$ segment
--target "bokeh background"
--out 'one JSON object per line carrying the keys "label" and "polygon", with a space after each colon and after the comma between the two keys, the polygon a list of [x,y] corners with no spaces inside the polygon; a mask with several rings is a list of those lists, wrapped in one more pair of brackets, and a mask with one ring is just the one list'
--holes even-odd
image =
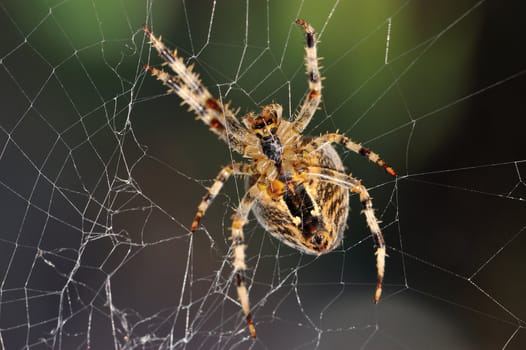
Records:
{"label": "bokeh background", "polygon": [[[126,1],[68,0],[31,2],[0,1],[0,106],[0,219],[0,343],[2,348],[105,349],[203,348],[306,349],[362,348],[367,349],[523,349],[526,345],[525,323],[526,259],[522,251],[526,242],[526,143],[524,135],[526,61],[523,16],[525,5],[519,1],[272,1]],[[240,115],[274,101],[281,103],[290,118],[307,90],[303,59],[303,34],[292,22],[299,17],[310,21],[319,33],[324,80],[324,101],[307,132],[313,134],[339,130],[380,153],[401,175],[395,180],[358,156],[340,150],[347,168],[370,189],[390,249],[383,297],[379,305],[372,304],[375,276],[373,247],[356,197],[351,198],[352,211],[343,247],[323,257],[304,256],[272,239],[252,219],[247,228],[249,276],[258,340],[249,338],[230,278],[232,270],[228,258],[230,216],[244,190],[243,179],[231,180],[202,221],[203,227],[192,236],[188,230],[198,202],[221,167],[238,158],[156,82],[144,72],[143,64],[160,65],[160,59],[150,51],[141,28],[145,22],[192,64],[212,93],[240,108]]]}

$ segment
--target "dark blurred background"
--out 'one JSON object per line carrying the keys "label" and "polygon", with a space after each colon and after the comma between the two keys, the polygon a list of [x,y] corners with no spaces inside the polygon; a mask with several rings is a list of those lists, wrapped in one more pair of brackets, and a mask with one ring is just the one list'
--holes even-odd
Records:
{"label": "dark blurred background", "polygon": [[[123,1],[71,0],[31,3],[0,1],[0,106],[0,199],[2,206],[0,237],[0,345],[5,349],[223,348],[508,349],[523,349],[526,345],[525,324],[526,260],[521,249],[526,245],[526,142],[524,136],[526,62],[523,17],[526,5],[519,1],[286,1]],[[161,60],[150,51],[141,28],[145,22],[194,67],[214,95],[240,108],[240,115],[274,101],[282,104],[287,118],[292,117],[307,89],[302,32],[292,22],[299,17],[311,22],[319,34],[324,80],[323,103],[308,129],[310,135],[339,130],[373,149],[397,169],[400,176],[394,180],[358,156],[340,149],[346,167],[369,188],[389,247],[384,293],[379,305],[372,304],[376,271],[372,243],[355,196],[343,247],[318,258],[302,255],[271,238],[252,220],[246,228],[251,302],[258,334],[256,342],[249,338],[230,277],[232,271],[228,258],[230,217],[244,191],[243,179],[230,180],[203,220],[203,227],[192,236],[188,229],[200,199],[221,167],[238,158],[154,79],[144,72],[144,64],[160,66]]]}

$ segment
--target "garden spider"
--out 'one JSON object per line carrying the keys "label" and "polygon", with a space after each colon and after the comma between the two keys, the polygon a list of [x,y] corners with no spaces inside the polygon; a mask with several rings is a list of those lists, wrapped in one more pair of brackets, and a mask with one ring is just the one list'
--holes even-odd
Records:
{"label": "garden spider", "polygon": [[303,136],[302,133],[312,118],[321,100],[322,79],[319,72],[315,32],[312,26],[299,18],[296,22],[304,30],[306,39],[305,52],[306,73],[309,81],[309,91],[293,121],[282,120],[282,106],[274,103],[264,106],[260,114],[248,113],[243,118],[243,126],[228,105],[215,99],[192,70],[193,65],[187,66],[177,53],[168,49],[145,25],[144,30],[152,46],[175,74],[149,66],[144,67],[187,104],[190,110],[235,151],[241,154],[248,162],[233,162],[222,169],[200,203],[191,228],[192,233],[196,230],[208,207],[231,175],[247,176],[247,190],[232,218],[231,238],[232,242],[231,254],[239,301],[252,336],[257,337],[251,314],[248,293],[245,280],[245,243],[243,229],[251,209],[263,228],[285,244],[307,254],[321,255],[335,249],[342,241],[349,210],[349,190],[358,194],[376,247],[377,280],[374,301],[378,303],[382,290],[386,251],[384,240],[373,207],[370,195],[360,181],[346,174],[341,159],[331,144],[336,143],[367,158],[382,167],[392,176],[396,176],[396,172],[375,153],[339,133],[327,133],[317,137]]}

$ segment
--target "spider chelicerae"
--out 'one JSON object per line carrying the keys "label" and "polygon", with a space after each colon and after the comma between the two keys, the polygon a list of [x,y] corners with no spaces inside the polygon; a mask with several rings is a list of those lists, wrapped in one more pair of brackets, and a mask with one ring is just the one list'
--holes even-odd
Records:
{"label": "spider chelicerae", "polygon": [[231,107],[215,99],[193,71],[193,65],[187,66],[177,52],[169,49],[145,25],[144,30],[152,45],[174,74],[149,66],[144,67],[187,104],[190,110],[235,151],[241,154],[248,162],[233,162],[222,169],[199,205],[190,231],[194,232],[209,206],[231,175],[247,176],[247,189],[232,217],[231,238],[232,244],[231,253],[238,298],[252,336],[256,338],[256,330],[252,319],[246,282],[245,243],[243,229],[251,210],[263,228],[285,244],[307,254],[319,255],[329,252],[339,246],[343,238],[349,209],[349,190],[359,195],[365,217],[376,247],[377,280],[374,301],[378,302],[381,296],[386,254],[384,239],[375,215],[370,195],[360,181],[346,173],[340,157],[331,144],[336,143],[367,158],[383,168],[392,176],[396,176],[395,171],[382,160],[379,155],[339,133],[327,133],[317,137],[301,135],[320,104],[322,87],[317,54],[317,41],[313,27],[302,19],[295,20],[305,33],[305,60],[309,89],[299,110],[291,122],[282,119],[282,106],[274,103],[264,106],[259,114],[249,113],[243,116],[241,124]]}

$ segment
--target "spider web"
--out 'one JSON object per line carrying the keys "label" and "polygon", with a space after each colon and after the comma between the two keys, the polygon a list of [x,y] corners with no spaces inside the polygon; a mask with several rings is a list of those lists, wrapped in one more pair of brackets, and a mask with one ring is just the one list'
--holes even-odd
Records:
{"label": "spider web", "polygon": [[[522,250],[526,243],[526,159],[524,131],[526,57],[523,48],[523,3],[488,1],[280,1],[151,1],[47,0],[26,5],[13,1],[1,1],[0,90],[0,200],[2,204],[0,238],[0,344],[3,349],[282,349],[329,349],[336,348],[393,349],[445,348],[523,349],[526,344],[525,324],[526,262]],[[299,17],[310,21],[319,34],[324,80],[323,103],[308,129],[310,135],[339,130],[381,154],[401,175],[395,180],[355,154],[340,150],[347,168],[369,188],[389,248],[384,293],[378,306],[372,303],[376,273],[372,242],[356,197],[352,197],[349,225],[342,248],[321,257],[306,256],[277,242],[261,229],[252,217],[246,228],[248,280],[258,339],[250,338],[236,296],[229,257],[229,219],[244,191],[243,179],[230,180],[209,210],[196,234],[188,229],[199,201],[222,165],[239,158],[202,126],[143,69],[144,64],[160,65],[160,60],[150,49],[140,28],[144,22],[193,64],[212,94],[241,108],[240,115],[274,101],[283,104],[286,117],[293,115],[307,89],[303,59],[303,34],[292,22]]]}

